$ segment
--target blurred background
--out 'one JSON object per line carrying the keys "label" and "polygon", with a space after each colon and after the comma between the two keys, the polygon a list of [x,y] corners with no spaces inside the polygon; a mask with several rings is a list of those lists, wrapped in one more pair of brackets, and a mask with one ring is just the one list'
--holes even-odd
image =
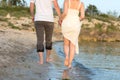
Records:
{"label": "blurred background", "polygon": [[[64,67],[62,62],[64,62],[63,42],[59,42],[59,41],[63,41],[63,37],[61,33],[61,28],[59,24],[58,26],[58,19],[59,19],[54,8],[53,6],[54,14],[54,22],[55,28],[54,26],[53,40],[54,44],[53,45],[53,53],[52,57],[55,61],[51,64],[46,64],[40,67],[36,62],[38,58],[36,54],[36,36],[35,31],[34,24],[31,19],[30,12],[29,8],[30,0],[0,0],[0,69],[0,80],[61,80],[61,75],[67,73],[64,73]],[[80,0],[84,3],[85,7],[85,12],[86,16],[83,22],[83,23],[79,38],[80,51],[79,55],[75,57],[75,59],[73,63],[77,65],[74,67],[69,76],[71,80],[75,79],[76,80],[119,80],[120,78],[120,63],[119,65],[120,59],[120,8],[119,1],[117,0]],[[58,0],[59,5],[61,9],[61,13],[63,10],[63,4],[64,0]]]}
{"label": "blurred background", "polygon": [[[107,41],[107,40],[111,42],[112,41],[120,41],[120,35],[119,37],[120,31],[120,22],[119,24],[120,18],[120,6],[118,2],[118,0],[111,1],[105,0],[98,1],[92,0],[88,1],[86,0],[82,0],[83,3],[84,1],[85,7],[86,17],[84,21],[83,22],[81,33],[80,39],[82,40],[99,41]],[[1,22],[0,27],[4,27],[16,29],[23,30],[30,30],[34,31],[34,29],[33,25],[30,20],[30,12],[29,10],[30,0],[0,0],[0,20]],[[61,13],[63,10],[63,6],[64,0],[58,0],[59,5],[61,9]],[[56,27],[59,26],[57,23],[58,18],[54,9],[55,21],[55,25]],[[86,37],[86,38],[83,37],[87,36]],[[60,30],[55,30],[58,31]]]}

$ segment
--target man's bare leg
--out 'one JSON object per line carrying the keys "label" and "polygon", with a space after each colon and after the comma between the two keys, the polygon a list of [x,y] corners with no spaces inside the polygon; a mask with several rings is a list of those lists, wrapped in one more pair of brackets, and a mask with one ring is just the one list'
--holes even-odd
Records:
{"label": "man's bare leg", "polygon": [[37,53],[39,54],[39,62],[37,63],[42,64],[43,64],[43,60],[44,62],[43,57],[43,52],[41,52]]}
{"label": "man's bare leg", "polygon": [[51,50],[47,50],[46,53],[46,62],[50,62],[51,60],[50,56],[51,54]]}

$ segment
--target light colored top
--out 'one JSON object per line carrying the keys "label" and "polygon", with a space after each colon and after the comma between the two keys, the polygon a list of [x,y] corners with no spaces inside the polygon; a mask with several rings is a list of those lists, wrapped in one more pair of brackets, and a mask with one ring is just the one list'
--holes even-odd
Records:
{"label": "light colored top", "polygon": [[36,10],[35,15],[35,19],[33,20],[38,21],[45,21],[54,22],[53,11],[52,7],[53,8],[52,2],[55,0],[30,0],[31,3],[35,3]]}

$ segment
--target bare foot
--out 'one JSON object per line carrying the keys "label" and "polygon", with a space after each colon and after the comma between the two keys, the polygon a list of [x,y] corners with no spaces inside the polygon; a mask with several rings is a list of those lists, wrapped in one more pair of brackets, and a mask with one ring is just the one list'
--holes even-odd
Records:
{"label": "bare foot", "polygon": [[52,58],[46,58],[46,62],[52,62]]}
{"label": "bare foot", "polygon": [[37,61],[39,62],[37,63],[42,65],[43,63],[43,61]]}
{"label": "bare foot", "polygon": [[64,65],[67,66],[69,65],[68,58],[66,58],[64,62]]}
{"label": "bare foot", "polygon": [[68,67],[70,70],[72,68],[71,64],[69,64]]}

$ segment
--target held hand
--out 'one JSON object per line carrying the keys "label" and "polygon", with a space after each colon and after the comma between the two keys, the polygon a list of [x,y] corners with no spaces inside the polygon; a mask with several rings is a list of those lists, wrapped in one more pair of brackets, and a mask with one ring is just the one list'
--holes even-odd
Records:
{"label": "held hand", "polygon": [[58,21],[58,22],[61,27],[62,21],[61,17]]}
{"label": "held hand", "polygon": [[34,16],[32,16],[32,22],[34,22]]}

